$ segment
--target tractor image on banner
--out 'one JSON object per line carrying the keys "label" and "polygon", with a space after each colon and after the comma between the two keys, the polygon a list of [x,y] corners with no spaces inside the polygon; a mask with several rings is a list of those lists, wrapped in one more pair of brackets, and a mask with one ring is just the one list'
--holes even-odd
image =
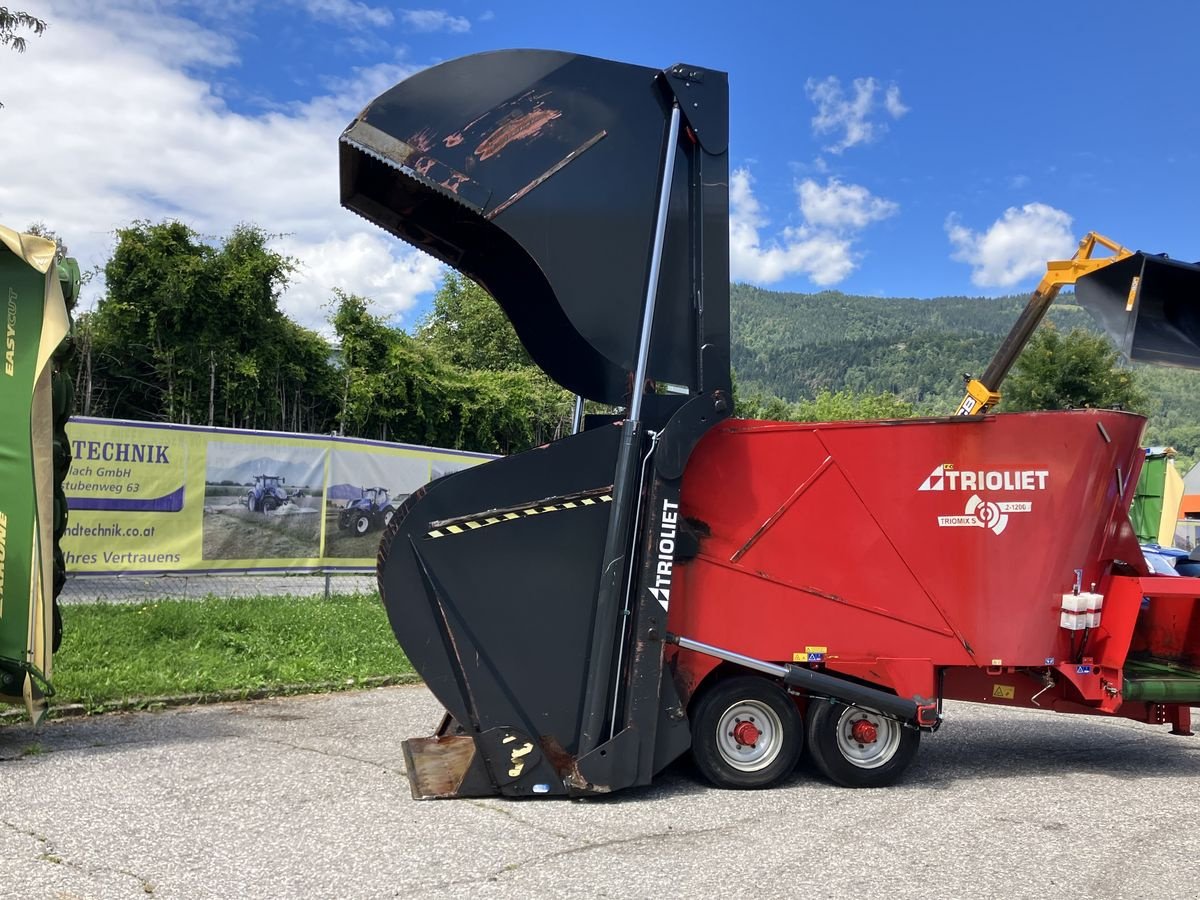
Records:
{"label": "tractor image on banner", "polygon": [[0,701],[23,703],[35,723],[45,714],[51,690],[52,656],[58,632],[56,598],[64,582],[64,569],[58,544],[67,524],[67,509],[61,486],[71,454],[63,430],[72,405],[69,380],[57,371],[56,353],[68,332],[67,300],[74,301],[79,285],[79,271],[73,260],[57,260],[55,242],[0,226],[0,297],[4,310],[4,362],[0,377],[0,420],[7,426],[0,431]]}
{"label": "tractor image on banner", "polygon": [[[689,748],[702,775],[722,788],[764,788],[786,778],[805,749],[824,778],[849,787],[886,786],[902,776],[925,739],[942,725],[944,699],[1120,716],[1190,734],[1192,706],[1200,705],[1200,579],[1151,575],[1127,515],[1143,460],[1143,417],[1115,410],[993,414],[1002,379],[1062,285],[1071,285],[1131,359],[1194,367],[1200,362],[1200,266],[1131,250],[1093,233],[1072,260],[1049,262],[1046,277],[984,375],[971,381],[958,415],[919,420],[803,424],[732,419],[730,343],[728,82],[725,73],[691,63],[656,69],[554,51],[500,51],[451,60],[416,73],[367,105],[340,138],[341,201],[347,208],[464,273],[484,287],[507,314],[530,356],[550,377],[582,398],[622,409],[619,415],[585,417],[577,434],[434,481],[400,503],[379,547],[378,585],[397,639],[446,712],[432,734],[402,742],[414,797],[601,795],[646,783]],[[860,536],[852,557],[840,536]]]}
{"label": "tractor image on banner", "polygon": [[350,501],[339,515],[338,523],[340,530],[353,532],[360,535],[370,531],[385,528],[389,525],[395,510],[390,501],[388,491],[380,486],[370,488],[360,488],[360,496]]}
{"label": "tractor image on banner", "polygon": [[253,512],[270,512],[292,501],[294,497],[304,496],[300,491],[290,493],[284,488],[285,480],[284,476],[260,474],[255,476],[253,487],[246,493],[246,504],[248,509]]}

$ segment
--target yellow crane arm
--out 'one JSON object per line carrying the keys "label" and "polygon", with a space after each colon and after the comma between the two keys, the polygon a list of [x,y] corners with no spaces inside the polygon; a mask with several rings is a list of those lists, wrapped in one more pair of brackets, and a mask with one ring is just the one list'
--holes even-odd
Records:
{"label": "yellow crane arm", "polygon": [[[1133,255],[1131,251],[1112,240],[1095,232],[1089,232],[1080,242],[1076,253],[1068,260],[1052,260],[1047,263],[1047,271],[1032,294],[1026,306],[999,348],[982,376],[968,381],[966,394],[956,410],[956,415],[982,415],[1000,400],[999,386],[1026,345],[1062,287],[1075,284],[1077,279]],[[1112,251],[1112,255],[1092,258],[1098,245]],[[1136,294],[1136,279],[1130,295]]]}

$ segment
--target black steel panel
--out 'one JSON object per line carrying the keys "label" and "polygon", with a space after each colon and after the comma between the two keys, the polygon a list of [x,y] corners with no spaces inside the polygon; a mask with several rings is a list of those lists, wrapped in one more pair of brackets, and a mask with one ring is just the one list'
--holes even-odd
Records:
{"label": "black steel panel", "polygon": [[[554,380],[589,398],[622,406],[627,401],[628,375],[635,366],[667,122],[676,89],[684,96],[684,117],[694,116],[705,138],[699,145],[686,135],[679,143],[680,173],[673,190],[648,376],[699,390],[728,387],[728,311],[727,158],[720,134],[727,126],[727,82],[724,73],[706,70],[702,83],[672,83],[658,70],[552,51],[504,51],[461,58],[418,73],[380,96],[346,129],[341,144],[342,203],[477,280],[501,303],[532,357]],[[708,365],[701,382],[700,347],[721,347],[724,364]]]}
{"label": "black steel panel", "polygon": [[1075,288],[1076,300],[1093,314],[1104,330],[1113,338],[1121,352],[1131,360],[1200,369],[1200,265],[1184,263],[1163,257],[1138,253],[1077,280]]}
{"label": "black steel panel", "polygon": [[395,532],[380,572],[381,591],[393,630],[413,664],[446,709],[470,734],[498,727],[517,727],[536,737],[550,736],[570,754],[576,749],[583,684],[590,654],[592,618],[610,504],[592,496],[572,507],[520,517],[435,538],[427,536],[441,520],[487,520],[489,511],[552,506],[554,498],[609,486],[620,428],[614,426],[576,435],[547,446],[460,472],[434,483],[395,523]]}
{"label": "black steel panel", "polygon": [[[663,674],[663,607],[650,589],[664,562],[646,556],[661,536],[663,502],[678,503],[678,480],[695,439],[729,412],[727,81],[724,73],[690,68],[681,75],[564,53],[508,50],[456,60],[420,73],[380,96],[345,130],[340,144],[342,200],[346,206],[473,277],[499,301],[534,360],[552,377],[583,396],[627,407],[633,388],[664,164],[675,154],[646,376],[688,388],[682,396],[661,396],[649,385],[640,421],[606,423],[542,448],[449,476],[416,493],[402,506],[380,547],[379,585],[393,629],[415,667],[474,744],[411,744],[425,756],[418,792],[425,796],[478,791],[479,763],[467,754],[478,748],[495,791],[510,794],[542,793],[552,771],[560,783],[546,792],[598,793],[642,782],[688,746],[688,729],[673,682]],[[676,101],[686,127],[674,146],[666,146]],[[662,467],[646,458],[654,432],[662,432]]]}

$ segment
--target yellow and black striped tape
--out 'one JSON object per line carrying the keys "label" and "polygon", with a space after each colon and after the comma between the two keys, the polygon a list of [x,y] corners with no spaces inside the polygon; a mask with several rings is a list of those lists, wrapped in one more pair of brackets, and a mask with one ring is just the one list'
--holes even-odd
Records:
{"label": "yellow and black striped tape", "polygon": [[427,532],[427,537],[436,538],[468,532],[492,525],[538,515],[612,502],[611,493],[597,496],[566,500],[557,503],[530,507],[517,510],[511,510],[482,518],[456,521]]}

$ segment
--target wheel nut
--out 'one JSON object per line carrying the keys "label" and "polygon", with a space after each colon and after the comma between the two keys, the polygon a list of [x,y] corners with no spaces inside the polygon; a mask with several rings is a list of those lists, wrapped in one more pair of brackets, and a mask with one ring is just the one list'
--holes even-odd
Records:
{"label": "wheel nut", "polygon": [[874,743],[877,739],[877,727],[868,720],[864,718],[854,722],[851,727],[851,735],[854,740],[861,744]]}

